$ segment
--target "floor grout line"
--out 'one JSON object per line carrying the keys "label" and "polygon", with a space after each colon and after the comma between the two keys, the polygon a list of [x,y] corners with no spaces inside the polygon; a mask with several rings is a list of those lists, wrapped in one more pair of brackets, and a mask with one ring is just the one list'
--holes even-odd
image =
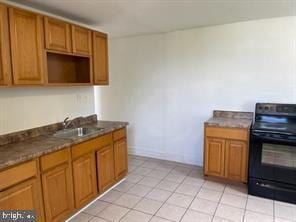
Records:
{"label": "floor grout line", "polygon": [[[154,213],[149,221],[151,221],[154,216],[156,216],[157,213],[162,207],[165,203],[166,201],[169,197],[162,203],[162,204],[156,212]],[[158,184],[157,184],[153,187],[151,187],[151,189],[147,194],[142,197],[142,199],[146,197],[153,189],[155,189],[156,186],[162,182],[160,181],[163,181],[165,177],[164,178],[160,180]],[[137,167],[139,167],[143,166],[145,162],[149,161],[149,159],[147,159],[147,160],[142,163],[142,164]],[[166,176],[174,169],[176,168],[176,166],[174,167],[170,170],[169,171]],[[136,183],[136,184],[141,185],[143,184],[139,184],[140,181],[146,177],[144,175],[144,178],[143,178]],[[156,169],[157,167],[157,166],[153,168],[151,169]],[[174,193],[172,191],[172,194],[170,196]]]}
{"label": "floor grout line", "polygon": [[187,210],[190,210],[190,206],[191,206],[193,202],[196,198],[199,192],[201,191],[202,187],[203,186],[205,181],[204,181],[200,187],[199,191],[198,191],[189,205],[186,209],[185,213],[183,215],[180,220],[180,221],[184,218],[185,214],[189,211]]}
{"label": "floor grout line", "polygon": [[219,199],[217,206],[213,215],[212,221],[213,221],[215,216],[216,216],[216,213],[221,202],[222,205],[221,201],[226,188],[226,184],[225,186],[222,193],[221,197]]}
{"label": "floor grout line", "polygon": [[[182,182],[180,182],[178,187],[174,190],[174,193],[173,191],[169,198],[167,198],[167,199],[163,204],[161,207],[166,203],[166,202],[175,192],[182,183],[183,181],[184,183],[184,181],[186,177],[184,177],[184,180],[183,178]],[[181,221],[186,212],[186,209],[180,220],[178,221]],[[154,214],[158,214],[156,213],[162,208],[158,208],[160,209]],[[171,173],[173,170],[173,169],[170,171]],[[189,174],[190,173],[186,174],[189,175]],[[174,170],[175,168],[176,168],[175,166]]]}
{"label": "floor grout line", "polygon": [[[175,192],[182,183],[183,185],[183,183],[186,178],[192,171],[192,169],[190,169],[190,170],[186,175],[181,182],[178,183],[178,187],[175,188],[174,191],[168,191],[172,193],[170,195],[167,199],[166,199],[155,213],[154,213],[149,221],[151,221],[154,216],[160,217],[156,215],[162,207],[166,204],[169,204],[165,202],[175,193]],[[165,179],[172,171],[178,167],[177,163],[174,167],[167,172],[166,176],[161,179],[157,185],[152,188],[153,189],[155,189],[161,182],[165,180]],[[182,218],[185,214],[187,210],[187,208],[183,208],[185,209],[186,209],[186,210],[182,216]],[[171,204],[171,205],[179,207],[181,207],[176,205]],[[195,197],[194,197],[190,204],[191,204]],[[160,188],[156,188],[161,190],[163,189]],[[143,198],[147,196],[149,193],[148,194],[143,197]],[[154,169],[158,168],[156,167],[154,168],[152,169]],[[169,219],[163,218],[164,219],[168,220]],[[167,191],[168,190],[165,190],[163,191]],[[161,216],[160,218],[162,218]]]}
{"label": "floor grout line", "polygon": [[[215,217],[231,221],[228,219],[223,217],[217,216],[217,211],[221,204],[238,209],[243,210],[242,222],[246,220],[247,206],[250,199],[249,195],[241,195],[230,190],[226,192],[226,188],[231,185],[235,187],[236,184],[226,183],[222,182],[224,186],[222,191],[214,188],[216,187],[209,187],[205,186],[207,181],[211,181],[218,183],[221,181],[209,180],[203,176],[202,168],[189,165],[165,160],[161,160],[153,158],[149,158],[133,156],[129,156],[129,160],[133,166],[133,169],[128,172],[127,177],[130,175],[135,175],[141,177],[136,183],[128,180],[123,181],[132,184],[130,187],[123,191],[114,189],[118,184],[109,189],[121,193],[121,195],[112,202],[110,202],[98,199],[111,205],[103,209],[98,214],[104,211],[108,207],[113,205],[123,207],[127,209],[127,212],[118,219],[121,221],[132,211],[140,212],[150,216],[149,222],[155,217],[158,217],[170,221],[169,219],[156,215],[166,203],[167,204],[181,208],[185,210],[179,221],[181,221],[190,210],[211,216],[211,221],[214,221]],[[196,210],[190,208],[195,200],[199,198],[217,203],[215,210],[212,214]],[[152,214],[134,208],[144,199],[152,200],[161,203],[157,210]],[[244,207],[238,207],[227,203],[223,203],[222,199],[225,194],[233,195],[237,197],[246,198],[246,201]],[[192,199],[186,207],[180,206],[174,203],[170,203],[166,202],[175,194],[179,194],[192,197]],[[122,206],[116,203],[115,202],[125,194],[132,195],[137,197],[140,199],[131,207]],[[202,189],[205,189],[221,193],[218,201],[211,200],[198,196]],[[154,189],[170,192],[167,198],[163,201],[152,199],[147,197]],[[178,188],[183,185],[186,185],[199,187],[198,191],[193,195],[189,195],[183,192],[177,192]],[[139,194],[127,193],[137,185],[150,188],[144,195]],[[168,190],[164,188],[158,187],[164,181],[170,182],[176,184],[176,188]],[[203,182],[197,185],[189,180],[188,184],[184,182],[188,178],[199,178]],[[141,184],[141,181],[145,180],[145,178],[152,178],[156,181],[154,186],[153,182],[151,187],[150,183],[147,187],[146,183]],[[98,215],[94,215],[80,211],[83,213],[91,217],[88,221],[90,221],[95,218],[99,218],[107,221],[106,219],[101,217]],[[178,182],[171,179],[167,180],[168,176],[173,174],[180,175],[180,178],[176,177]],[[273,214],[272,216],[273,222],[275,222],[275,201],[272,202],[273,208]],[[153,171],[161,171],[160,176],[150,175]],[[138,168],[145,168],[141,173],[141,169],[139,173],[135,172]],[[132,159],[133,159],[141,164],[136,163],[134,166]],[[264,215],[268,215],[262,213],[250,210],[253,212]],[[240,193],[240,186],[238,186],[238,190]],[[163,163],[163,169],[160,168]],[[144,173],[146,169],[148,173]],[[165,165],[169,166],[166,169]]]}

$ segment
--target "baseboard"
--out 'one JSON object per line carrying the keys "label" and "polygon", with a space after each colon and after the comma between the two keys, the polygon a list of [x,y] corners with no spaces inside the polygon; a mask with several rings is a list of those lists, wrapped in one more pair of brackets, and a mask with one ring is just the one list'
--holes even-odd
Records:
{"label": "baseboard", "polygon": [[187,155],[175,153],[167,153],[156,151],[138,147],[135,147],[129,146],[128,151],[128,153],[132,155],[136,155],[154,158],[165,160],[173,161],[182,163],[195,165],[203,167],[203,163],[197,160],[197,158],[192,156],[193,155]]}

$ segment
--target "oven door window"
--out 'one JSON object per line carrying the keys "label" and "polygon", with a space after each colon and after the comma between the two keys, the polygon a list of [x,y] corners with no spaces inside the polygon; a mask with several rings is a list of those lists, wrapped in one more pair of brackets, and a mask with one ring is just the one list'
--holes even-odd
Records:
{"label": "oven door window", "polygon": [[261,158],[262,165],[273,166],[288,168],[296,168],[296,146],[283,145],[264,143],[262,143],[262,160]]}

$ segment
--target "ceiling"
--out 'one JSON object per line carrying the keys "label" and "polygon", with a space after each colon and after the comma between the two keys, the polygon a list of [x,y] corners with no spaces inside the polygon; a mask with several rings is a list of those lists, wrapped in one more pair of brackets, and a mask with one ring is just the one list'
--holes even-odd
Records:
{"label": "ceiling", "polygon": [[166,32],[204,26],[208,26],[249,20],[296,15],[296,0],[10,0],[16,3],[18,3],[51,13],[68,18],[106,32],[112,37],[117,37]]}

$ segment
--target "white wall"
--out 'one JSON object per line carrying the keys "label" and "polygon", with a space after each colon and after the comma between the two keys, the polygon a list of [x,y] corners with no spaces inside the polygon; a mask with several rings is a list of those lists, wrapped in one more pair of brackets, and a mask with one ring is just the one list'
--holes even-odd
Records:
{"label": "white wall", "polygon": [[0,135],[3,134],[16,131],[40,126],[63,121],[64,118],[68,116],[72,118],[77,116],[94,114],[94,91],[93,87],[28,87],[24,88],[0,88]]}
{"label": "white wall", "polygon": [[296,17],[285,17],[279,18],[245,22],[173,32],[164,34],[114,39],[110,40],[110,87],[102,88],[96,88],[96,109],[103,119],[116,119],[130,122],[129,132],[129,143],[130,153],[153,156],[161,158],[202,165],[203,149],[203,122],[211,116],[212,109],[254,111],[255,102],[277,102],[296,103]]}

